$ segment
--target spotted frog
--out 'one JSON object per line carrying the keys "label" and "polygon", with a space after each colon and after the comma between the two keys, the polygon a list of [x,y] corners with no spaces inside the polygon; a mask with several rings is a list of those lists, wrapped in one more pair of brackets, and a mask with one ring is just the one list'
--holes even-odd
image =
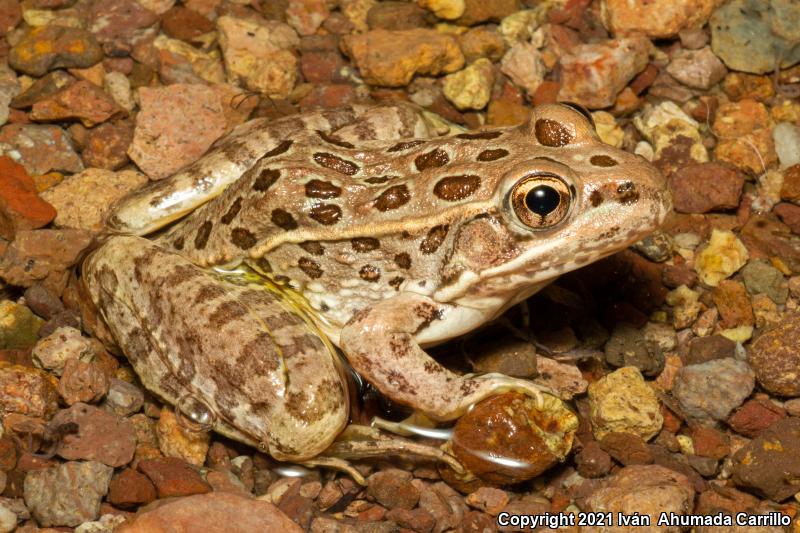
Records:
{"label": "spotted frog", "polygon": [[325,451],[348,423],[347,375],[335,347],[340,349],[352,369],[390,399],[440,421],[456,419],[479,400],[506,390],[520,391],[542,401],[544,392],[530,381],[497,374],[457,375],[429,356],[423,348],[468,332],[495,318],[560,275],[619,251],[648,234],[661,223],[671,206],[664,179],[648,161],[600,142],[588,114],[575,106],[556,104],[538,106],[523,126],[446,133],[447,125],[408,103],[373,107],[352,106],[272,120],[258,119],[240,126],[194,165],[127,198],[113,209],[104,241],[84,262],[81,280],[104,326],[96,329],[126,355],[146,387],[171,403],[200,402],[212,413],[214,430],[258,447],[280,460],[305,461]]}

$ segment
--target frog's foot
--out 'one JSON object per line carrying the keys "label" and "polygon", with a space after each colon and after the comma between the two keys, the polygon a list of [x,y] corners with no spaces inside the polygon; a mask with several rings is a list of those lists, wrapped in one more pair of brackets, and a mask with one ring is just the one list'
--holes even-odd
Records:
{"label": "frog's foot", "polygon": [[543,393],[550,393],[547,389],[530,381],[493,373],[489,374],[460,376],[448,370],[429,356],[419,345],[416,339],[426,328],[434,327],[436,321],[448,319],[447,315],[451,308],[422,295],[411,293],[402,293],[392,298],[381,301],[355,315],[341,331],[340,345],[354,369],[393,401],[410,406],[435,420],[451,420],[459,417],[473,405],[490,396],[508,391],[517,391],[528,395],[535,399],[539,408],[543,406]]}
{"label": "frog's foot", "polygon": [[334,349],[320,338],[318,331],[294,303],[272,287],[245,277],[224,279],[147,240],[130,236],[115,236],[91,254],[84,264],[83,279],[89,294],[118,343],[146,387],[183,411],[183,405],[197,405],[208,411],[214,430],[237,440],[257,446],[280,461],[304,461],[323,451],[346,425],[348,417],[347,390]]}
{"label": "frog's foot", "polygon": [[352,468],[347,461],[380,458],[390,455],[423,459],[444,463],[457,474],[462,475],[466,473],[465,469],[456,458],[438,447],[419,443],[396,437],[388,437],[375,428],[355,424],[351,424],[338,436],[336,441],[319,456],[302,464],[317,465],[344,471],[350,473],[350,471],[344,469],[341,465],[347,465]]}

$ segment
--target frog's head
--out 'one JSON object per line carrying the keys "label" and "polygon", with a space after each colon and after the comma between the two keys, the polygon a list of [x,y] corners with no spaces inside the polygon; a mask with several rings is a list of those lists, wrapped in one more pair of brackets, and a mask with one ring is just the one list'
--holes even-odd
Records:
{"label": "frog's head", "polygon": [[442,287],[444,298],[447,290],[452,290],[452,296],[465,295],[475,301],[486,298],[519,301],[558,276],[621,250],[649,234],[661,224],[671,208],[671,198],[664,178],[656,168],[643,158],[606,145],[599,140],[589,114],[570,105],[553,104],[537,107],[529,123],[521,127],[518,133],[536,144],[536,155],[516,164],[513,169],[498,179],[488,216],[478,217],[461,227],[449,264],[451,279],[462,278],[451,287]]}

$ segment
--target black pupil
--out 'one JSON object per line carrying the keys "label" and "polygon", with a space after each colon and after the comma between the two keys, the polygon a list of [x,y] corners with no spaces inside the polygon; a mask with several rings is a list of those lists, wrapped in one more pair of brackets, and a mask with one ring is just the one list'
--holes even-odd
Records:
{"label": "black pupil", "polygon": [[560,195],[553,187],[546,185],[539,185],[529,190],[525,198],[526,205],[529,210],[541,216],[545,216],[549,214],[559,206],[560,200]]}

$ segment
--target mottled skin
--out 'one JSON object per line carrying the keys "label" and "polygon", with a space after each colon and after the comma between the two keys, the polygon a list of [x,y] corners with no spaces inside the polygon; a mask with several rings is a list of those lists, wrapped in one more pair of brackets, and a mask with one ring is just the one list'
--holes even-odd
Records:
{"label": "mottled skin", "polygon": [[[87,288],[116,341],[147,387],[174,403],[188,394],[201,399],[216,413],[216,430],[260,447],[279,459],[305,460],[322,452],[347,423],[347,391],[332,343],[339,347],[355,370],[387,396],[439,420],[455,419],[478,400],[511,388],[537,397],[541,392],[531,382],[495,374],[459,377],[429,357],[421,347],[460,335],[490,321],[561,274],[618,251],[651,232],[662,220],[671,206],[663,178],[646,160],[602,144],[584,114],[564,105],[542,105],[524,126],[437,137],[437,124],[410,105],[371,108],[353,107],[268,122],[248,122],[195,166],[120,203],[109,223],[114,232],[143,235],[187,215],[152,241],[136,236],[113,236],[86,261],[83,273]],[[558,207],[543,217],[529,210],[525,190],[544,184],[556,192]]]}

